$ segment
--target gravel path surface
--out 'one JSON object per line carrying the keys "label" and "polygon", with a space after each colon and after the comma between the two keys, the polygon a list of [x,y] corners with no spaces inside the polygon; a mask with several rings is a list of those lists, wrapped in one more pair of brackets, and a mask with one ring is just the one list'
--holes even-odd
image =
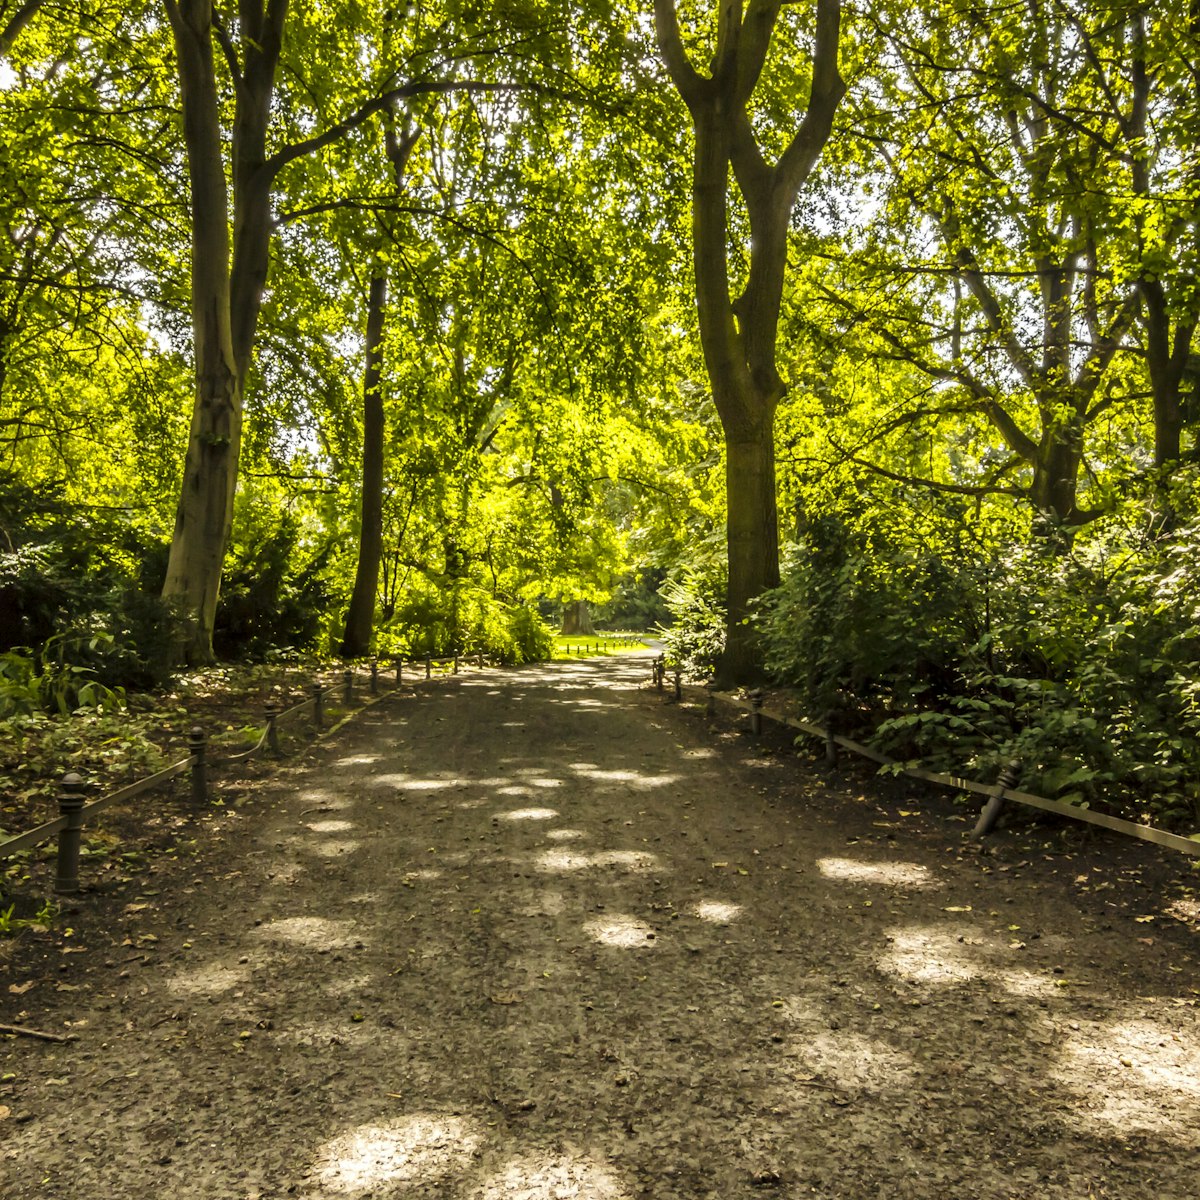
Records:
{"label": "gravel path surface", "polygon": [[963,851],[962,825],[919,813],[899,788],[868,793],[645,689],[648,658],[628,657],[468,675],[388,698],[250,795],[192,860],[163,864],[122,891],[85,895],[39,959],[15,957],[0,976],[1,1019],[77,1036],[70,1044],[0,1040],[0,1198],[14,1200],[96,1197],[527,1200],[788,1196],[843,1198],[1192,1198],[1200,1130],[1200,1050],[1193,929],[1154,908],[1159,898],[1129,882],[1127,903],[1098,896],[1110,844],[1012,843],[993,856]]}

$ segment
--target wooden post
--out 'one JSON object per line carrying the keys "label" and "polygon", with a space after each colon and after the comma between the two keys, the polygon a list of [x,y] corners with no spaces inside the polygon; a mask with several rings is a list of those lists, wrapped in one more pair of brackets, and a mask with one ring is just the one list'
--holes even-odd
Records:
{"label": "wooden post", "polygon": [[343,700],[346,705],[352,704],[353,699],[353,671],[347,668],[343,673]]}
{"label": "wooden post", "polygon": [[674,697],[677,702],[682,701],[682,681],[681,668],[677,665],[674,670]]}
{"label": "wooden post", "polygon": [[432,672],[432,657],[427,655],[425,662],[425,677],[427,680],[431,678]]}
{"label": "wooden post", "polygon": [[378,666],[377,659],[372,657],[369,664],[370,674],[370,693],[377,696],[379,692],[378,673]]}
{"label": "wooden post", "polygon": [[452,673],[455,675],[459,675],[459,655],[456,653],[453,658],[453,669]]}
{"label": "wooden post", "polygon": [[981,839],[991,832],[1004,806],[1005,800],[1005,792],[1014,786],[1019,776],[1020,768],[1020,760],[1014,760],[1003,768],[997,780],[999,791],[988,800],[971,835],[972,839]]}
{"label": "wooden post", "polygon": [[280,710],[278,704],[274,699],[266,702],[266,742],[268,750],[274,755],[279,755],[280,751],[278,739],[277,719]]}
{"label": "wooden post", "polygon": [[751,704],[750,722],[752,734],[756,737],[760,736],[762,731],[762,718],[761,714],[763,701],[761,689],[754,689],[749,693]]}
{"label": "wooden post", "polygon": [[665,663],[664,658],[661,654],[655,661],[654,668],[654,679],[657,690],[661,692],[663,688],[665,669]]}
{"label": "wooden post", "polygon": [[312,683],[313,707],[313,725],[318,732],[323,728],[324,712],[323,714],[324,691],[323,687],[319,681]]}
{"label": "wooden post", "polygon": [[64,776],[60,785],[58,800],[60,815],[66,819],[66,827],[60,831],[57,852],[55,892],[65,894],[76,893],[79,889],[79,864],[84,796],[84,784],[80,775],[71,771]]}
{"label": "wooden post", "polygon": [[403,662],[402,658],[396,658],[395,671],[396,687],[399,688],[403,685]]}
{"label": "wooden post", "polygon": [[207,797],[206,762],[206,734],[202,727],[196,726],[190,730],[188,741],[188,750],[192,758],[191,775],[191,801],[194,806],[201,807],[206,803]]}

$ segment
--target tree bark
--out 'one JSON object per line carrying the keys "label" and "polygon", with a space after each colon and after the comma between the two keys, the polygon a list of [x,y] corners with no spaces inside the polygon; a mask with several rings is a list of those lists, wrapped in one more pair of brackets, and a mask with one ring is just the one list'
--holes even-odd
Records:
{"label": "tree bark", "polygon": [[[788,231],[795,202],[832,131],[833,118],[846,88],[838,70],[841,0],[818,0],[814,24],[811,86],[803,118],[777,163],[768,165],[757,142],[748,108],[762,71],[782,4],[777,0],[719,4],[716,51],[707,76],[697,71],[686,55],[673,0],[655,0],[656,33],[662,58],[692,118],[695,137],[693,172],[693,246],[697,311],[702,350],[725,440],[727,489],[727,544],[729,571],[726,650],[716,672],[721,685],[750,682],[758,677],[760,656],[749,618],[753,598],[779,582],[778,539],[773,431],[776,408],[786,389],[776,363],[778,329],[787,264]],[[732,170],[750,218],[749,270],[744,290],[735,298],[730,290],[729,176]]]}
{"label": "tree bark", "polygon": [[387,297],[386,269],[379,267],[370,282],[366,335],[366,361],[363,390],[363,431],[361,524],[356,577],[347,616],[341,652],[345,658],[360,657],[370,652],[382,551],[385,421],[381,384],[383,362],[383,342]]}
{"label": "tree bark", "polygon": [[589,637],[596,635],[587,602],[583,600],[575,600],[564,604],[561,634]]}
{"label": "tree bark", "polygon": [[192,418],[181,491],[162,596],[176,608],[180,623],[176,657],[191,666],[212,662],[212,636],[222,567],[229,535],[241,437],[242,381],[235,358],[230,321],[228,205],[219,118],[219,101],[211,37],[212,5],[201,0],[184,0],[178,5],[168,0],[167,8],[176,44],[192,205],[192,304],[195,384]]}
{"label": "tree bark", "polygon": [[213,58],[214,18],[212,0],[163,0],[175,41],[192,206],[192,295],[195,386],[192,423],[163,596],[176,609],[181,623],[176,652],[179,660],[193,666],[213,662],[212,635],[223,564],[230,533],[240,450],[244,391],[267,272],[272,227],[270,209],[273,174],[265,162],[266,131],[288,0],[248,0],[239,7],[244,66],[236,73],[233,154],[233,241],[231,262],[230,213],[220,117],[221,101]]}

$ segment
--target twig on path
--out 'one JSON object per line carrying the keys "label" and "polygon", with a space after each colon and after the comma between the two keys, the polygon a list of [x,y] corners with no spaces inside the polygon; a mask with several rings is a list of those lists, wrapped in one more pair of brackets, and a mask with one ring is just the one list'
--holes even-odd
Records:
{"label": "twig on path", "polygon": [[30,1037],[36,1039],[60,1043],[67,1043],[77,1039],[77,1035],[62,1035],[21,1026],[0,1024],[0,1033]]}

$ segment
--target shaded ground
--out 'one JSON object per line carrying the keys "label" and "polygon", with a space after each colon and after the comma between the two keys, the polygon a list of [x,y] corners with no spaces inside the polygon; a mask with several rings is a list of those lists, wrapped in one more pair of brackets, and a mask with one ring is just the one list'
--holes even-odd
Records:
{"label": "shaded ground", "polygon": [[445,1197],[454,1200],[668,1197],[1192,1197],[1200,1126],[1200,1030],[1193,926],[1170,918],[1190,869],[1145,847],[1065,840],[1037,828],[1003,838],[995,855],[963,853],[960,824],[916,811],[945,801],[820,773],[644,689],[645,656],[464,676],[379,703],[330,744],[255,786],[189,862],[160,860],[151,873],[79,899],[70,936],[26,937],[0,969],[1,1019],[78,1036],[70,1045],[0,1040],[0,1197],[78,1197]]}

